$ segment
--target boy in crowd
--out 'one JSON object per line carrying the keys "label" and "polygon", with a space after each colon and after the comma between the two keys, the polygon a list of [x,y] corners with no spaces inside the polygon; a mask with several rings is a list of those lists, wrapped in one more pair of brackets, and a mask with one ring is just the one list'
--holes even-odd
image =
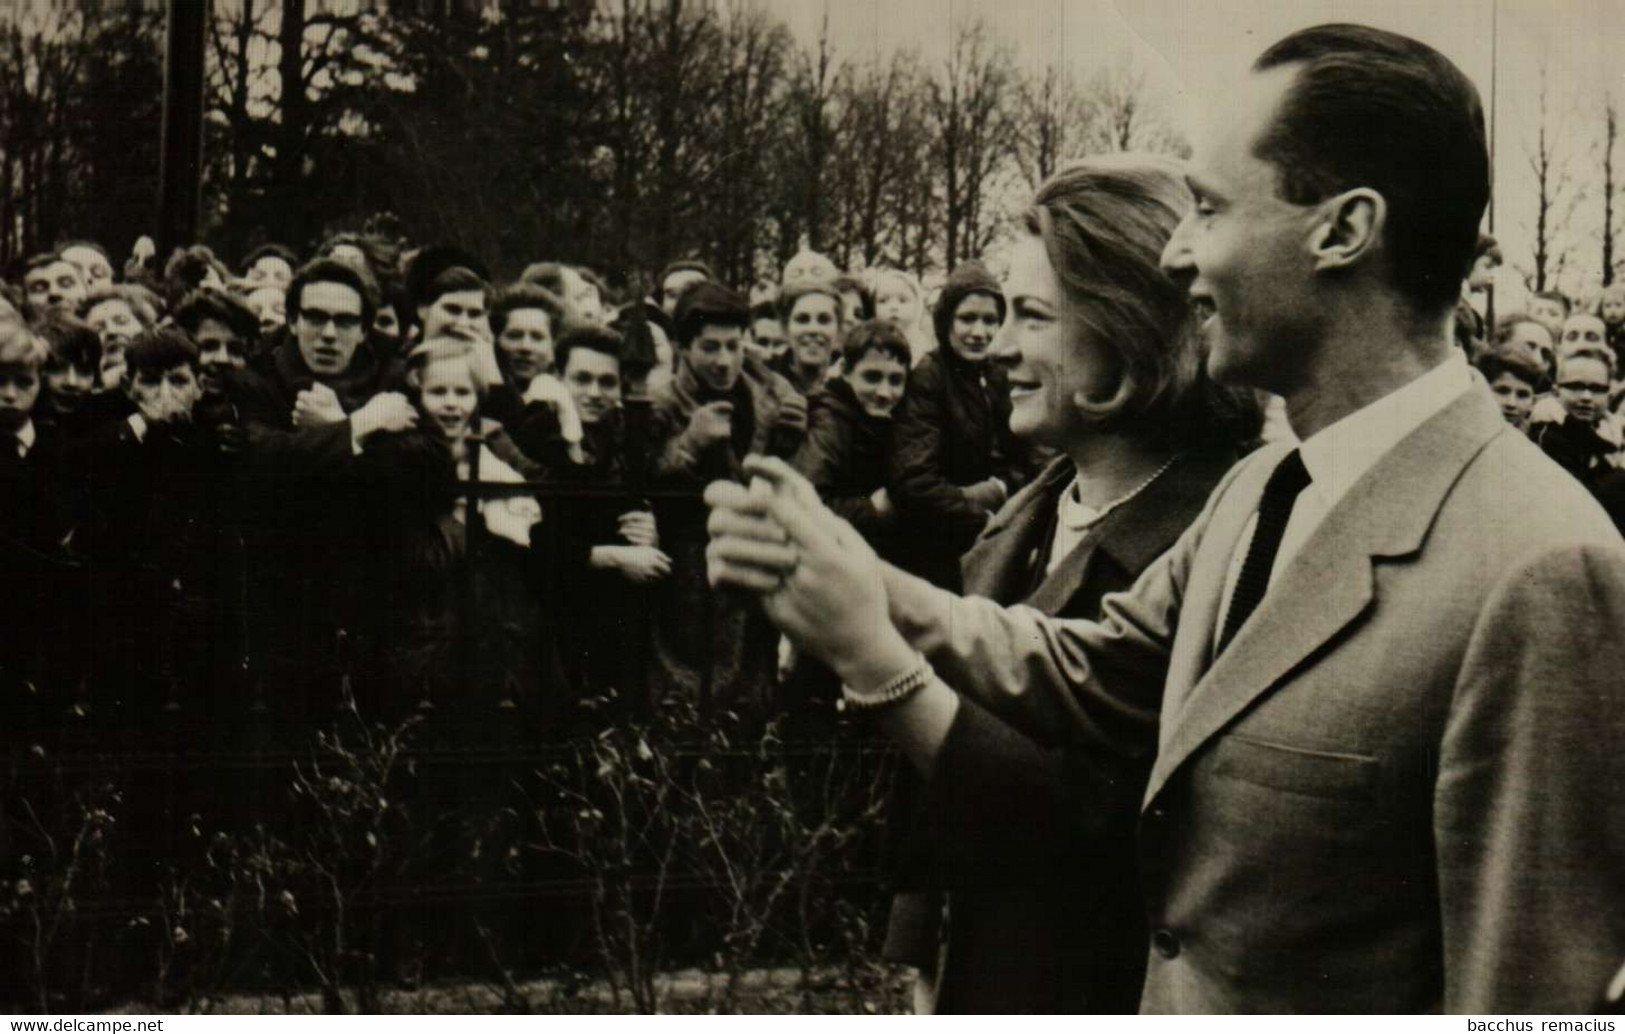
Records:
{"label": "boy in crowd", "polygon": [[133,410],[125,419],[105,421],[93,428],[78,445],[72,468],[72,549],[91,573],[92,606],[105,622],[95,638],[94,661],[101,676],[89,682],[113,696],[94,702],[101,708],[126,709],[138,728],[155,718],[161,705],[174,703],[202,686],[191,663],[204,651],[225,645],[204,636],[196,620],[213,609],[200,595],[209,583],[207,572],[217,553],[210,544],[217,533],[204,497],[213,481],[193,424],[193,412],[202,395],[198,349],[179,327],[162,327],[139,332],[126,350],[122,390]]}
{"label": "boy in crowd", "polygon": [[1536,407],[1529,436],[1555,461],[1590,488],[1621,463],[1621,435],[1618,423],[1607,408],[1613,373],[1613,354],[1603,346],[1583,344],[1560,351],[1557,362],[1556,398],[1563,412],[1549,419]]}
{"label": "boy in crowd", "polygon": [[777,369],[782,357],[788,353],[788,341],[777,307],[777,292],[774,291],[774,300],[758,302],[751,307],[751,331],[747,344],[748,352],[764,364]]}
{"label": "boy in crowd", "polygon": [[[661,581],[671,573],[672,559],[661,550],[655,515],[646,502],[623,496],[598,501],[583,499],[551,510],[552,532],[560,538],[560,570],[554,584],[568,588],[568,605],[559,612],[561,651],[570,679],[587,695],[637,682],[625,674],[625,665],[643,660],[626,647],[626,622],[645,602],[635,589]],[[575,483],[610,486],[624,485],[621,360],[623,343],[620,334],[600,325],[584,324],[568,328],[557,343],[558,372],[584,429],[585,463],[554,462],[549,467],[558,478]],[[628,701],[636,709],[645,702]]]}
{"label": "boy in crowd", "polygon": [[8,604],[0,610],[0,635],[9,647],[0,654],[0,691],[7,699],[10,716],[2,744],[32,726],[39,703],[40,672],[45,660],[39,650],[50,642],[52,605],[62,584],[53,559],[59,552],[65,529],[60,520],[58,481],[62,468],[60,434],[33,419],[42,391],[42,372],[48,357],[47,346],[25,325],[20,316],[8,309],[0,313],[0,568],[6,572]]}
{"label": "boy in crowd", "polygon": [[99,334],[88,324],[66,313],[50,312],[32,328],[50,350],[44,370],[44,389],[34,415],[36,423],[62,435],[64,441],[75,441],[101,423],[122,418],[130,412],[130,403],[122,390],[104,391],[100,385],[103,351]]}
{"label": "boy in crowd", "polygon": [[[653,389],[649,438],[654,482],[699,487],[719,478],[739,480],[742,461],[749,453],[792,456],[805,435],[807,403],[782,377],[762,368],[758,377],[744,374],[744,342],[751,320],[745,298],[708,280],[685,288],[675,312],[678,368],[672,380]],[[672,573],[659,585],[653,624],[654,659],[649,682],[652,700],[674,692],[704,708],[728,708],[759,715],[767,701],[746,696],[770,691],[776,666],[774,647],[777,639],[756,608],[739,599],[714,593],[706,583],[705,510],[696,502],[675,504],[661,513],[663,547],[672,559]]]}
{"label": "boy in crowd", "polygon": [[1544,325],[1550,333],[1554,342],[1560,338],[1563,324],[1570,314],[1571,305],[1567,296],[1557,291],[1539,291],[1532,296],[1529,306],[1529,316]]}
{"label": "boy in crowd", "polygon": [[1502,347],[1482,354],[1475,364],[1486,380],[1508,423],[1521,430],[1525,428],[1536,397],[1549,390],[1549,384],[1542,368],[1528,352],[1519,348]]}

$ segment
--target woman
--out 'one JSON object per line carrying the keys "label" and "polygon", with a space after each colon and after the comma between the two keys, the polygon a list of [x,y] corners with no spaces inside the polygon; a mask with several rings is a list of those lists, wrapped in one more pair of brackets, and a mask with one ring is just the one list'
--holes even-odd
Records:
{"label": "woman", "polygon": [[959,560],[1025,476],[1024,451],[1013,442],[1008,424],[1011,402],[1003,370],[988,362],[992,340],[1007,311],[998,283],[980,262],[967,262],[953,271],[944,287],[933,316],[939,346],[911,372],[907,395],[896,417],[890,476],[892,495],[905,521],[919,532],[900,565],[938,585],[957,591],[960,585]]}
{"label": "woman", "polygon": [[830,374],[834,351],[843,329],[843,301],[834,281],[801,279],[786,284],[781,294],[780,308],[789,345],[784,363],[776,368],[802,396],[810,397],[822,389]]}
{"label": "woman", "polygon": [[[1126,587],[1193,522],[1213,487],[1260,427],[1254,397],[1218,388],[1204,376],[1202,346],[1183,292],[1160,272],[1158,256],[1191,202],[1177,163],[1140,156],[1111,156],[1076,165],[1043,185],[1028,215],[1005,288],[1011,308],[991,351],[1010,375],[1013,433],[1063,454],[997,513],[964,562],[966,591],[1068,617],[1100,617],[1103,596]],[[1134,852],[1135,819],[1149,759],[1109,761],[1045,748],[963,699],[944,731],[919,728],[918,712],[887,712],[885,729],[901,740],[924,781],[900,868],[905,892],[895,904],[888,950],[922,967],[920,1007],[951,1012],[1134,1012],[1147,948]],[[1102,785],[1099,768],[1107,763],[1114,797],[1082,797],[1082,787]],[[939,933],[945,900],[948,933]]]}

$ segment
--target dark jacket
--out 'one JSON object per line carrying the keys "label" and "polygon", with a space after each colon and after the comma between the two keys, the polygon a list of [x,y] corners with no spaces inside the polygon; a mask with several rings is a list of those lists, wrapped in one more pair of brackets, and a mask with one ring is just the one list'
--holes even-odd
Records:
{"label": "dark jacket", "polygon": [[[316,382],[290,336],[256,368],[229,371],[224,379],[226,395],[243,432],[239,463],[250,519],[244,531],[249,557],[248,587],[245,595],[251,654],[260,659],[268,705],[296,727],[307,719],[330,713],[340,702],[341,676],[348,675],[357,692],[374,667],[386,618],[378,603],[392,561],[378,534],[389,519],[388,501],[376,481],[368,478],[353,447],[350,420],[318,427],[294,428],[292,412],[298,394]],[[349,414],[381,391],[399,387],[399,366],[378,363],[369,348],[359,347],[346,375],[324,379]]]}
{"label": "dark jacket", "polygon": [[732,439],[696,449],[688,434],[689,420],[698,407],[720,398],[699,384],[686,364],[680,364],[673,379],[653,390],[649,440],[653,484],[692,487],[693,499],[670,501],[656,510],[661,532],[661,547],[672,559],[672,572],[654,588],[653,658],[648,670],[650,696],[654,702],[671,693],[691,701],[703,710],[728,707],[742,714],[760,715],[773,707],[776,635],[758,607],[734,595],[714,592],[706,578],[706,509],[698,496],[705,483],[719,479],[741,480],[741,464],[746,455],[757,452],[789,458],[799,446],[804,432],[779,425],[780,411],[792,395],[799,398],[784,378],[752,363],[725,397],[733,403]]}
{"label": "dark jacket", "polygon": [[[1135,860],[1134,820],[1151,761],[1113,762],[1041,746],[964,698],[919,802],[903,864],[887,947],[891,957],[934,965],[940,936],[947,938],[947,964],[939,979],[939,1011],[962,1013],[1025,1012],[1136,1012],[1148,943]],[[1003,508],[964,560],[965,592],[1070,618],[1097,618],[1105,595],[1124,589],[1191,524],[1235,457],[1227,455],[1184,455],[1135,498],[1104,518],[1046,575],[1059,498],[1074,476],[1071,461],[1061,457]],[[1109,763],[1110,799],[1083,794]],[[947,932],[939,930],[943,891],[949,901]]]}
{"label": "dark jacket", "polygon": [[810,399],[807,437],[795,456],[794,467],[814,485],[825,505],[852,524],[874,546],[895,526],[895,518],[883,518],[872,503],[873,493],[886,485],[893,423],[889,418],[876,418],[865,412],[847,381],[838,379]]}
{"label": "dark jacket", "polygon": [[896,417],[890,464],[891,496],[916,543],[902,565],[942,586],[957,587],[958,561],[987,524],[987,513],[967,497],[964,488],[997,476],[1013,491],[1023,482],[1019,449],[1009,431],[1010,405],[1007,380],[1002,370],[989,363],[967,363],[946,346],[927,356],[910,372],[908,386]]}
{"label": "dark jacket", "polygon": [[[381,495],[387,519],[377,535],[389,562],[382,574],[376,606],[385,622],[381,630],[380,668],[383,679],[375,709],[387,715],[404,713],[427,699],[438,711],[474,720],[487,736],[493,719],[533,734],[557,728],[571,701],[558,666],[556,626],[544,612],[541,582],[544,576],[537,552],[483,531],[471,562],[468,524],[481,519],[475,507],[460,507],[456,465],[446,442],[436,432],[422,427],[408,432],[380,435],[368,442],[359,463],[361,477]],[[487,420],[481,427],[481,447],[499,458],[516,455],[499,425]],[[532,527],[532,544],[540,540],[540,524]],[[515,728],[503,728],[501,735],[514,735]]]}

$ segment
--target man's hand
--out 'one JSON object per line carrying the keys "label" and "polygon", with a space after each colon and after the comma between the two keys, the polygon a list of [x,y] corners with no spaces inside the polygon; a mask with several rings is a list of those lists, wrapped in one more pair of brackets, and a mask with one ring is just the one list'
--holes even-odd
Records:
{"label": "man's hand", "polygon": [[344,421],[346,415],[335,393],[325,384],[317,383],[310,388],[300,392],[296,397],[293,415],[294,426],[299,429],[323,426]]}
{"label": "man's hand", "polygon": [[659,545],[659,538],[655,516],[651,511],[639,510],[621,514],[618,520],[618,532],[630,545],[654,547]]}
{"label": "man's hand", "polygon": [[651,546],[626,545],[606,547],[610,552],[611,564],[628,579],[636,584],[650,584],[667,576],[671,570],[671,560],[667,554]]}
{"label": "man's hand", "polygon": [[704,449],[721,442],[729,442],[732,432],[731,418],[733,411],[733,403],[726,401],[717,401],[698,407],[691,417],[686,433],[697,448]]}
{"label": "man's hand", "polygon": [[398,432],[410,429],[417,425],[418,413],[406,396],[397,392],[385,392],[374,396],[350,417],[353,436],[360,441],[379,431]]}
{"label": "man's hand", "polygon": [[782,399],[776,418],[776,426],[781,429],[804,432],[808,424],[808,403],[801,394],[791,394]]}
{"label": "man's hand", "polygon": [[781,459],[752,456],[745,461],[744,471],[755,478],[750,489],[733,482],[716,482],[707,487],[704,497],[713,510],[709,519],[708,576],[712,585],[758,593],[768,617],[802,649],[826,662],[848,685],[874,687],[904,668],[914,655],[890,623],[881,562],[860,534],[822,505],[813,486]]}

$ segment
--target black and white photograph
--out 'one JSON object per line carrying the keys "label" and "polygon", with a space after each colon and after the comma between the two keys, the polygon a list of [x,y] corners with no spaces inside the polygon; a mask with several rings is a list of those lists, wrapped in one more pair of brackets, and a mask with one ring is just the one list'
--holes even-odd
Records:
{"label": "black and white photograph", "polygon": [[20,1017],[1289,1014],[1585,1017],[1548,1030],[1610,1031],[1625,1001],[1625,8],[1611,0],[0,0],[0,1012]]}

